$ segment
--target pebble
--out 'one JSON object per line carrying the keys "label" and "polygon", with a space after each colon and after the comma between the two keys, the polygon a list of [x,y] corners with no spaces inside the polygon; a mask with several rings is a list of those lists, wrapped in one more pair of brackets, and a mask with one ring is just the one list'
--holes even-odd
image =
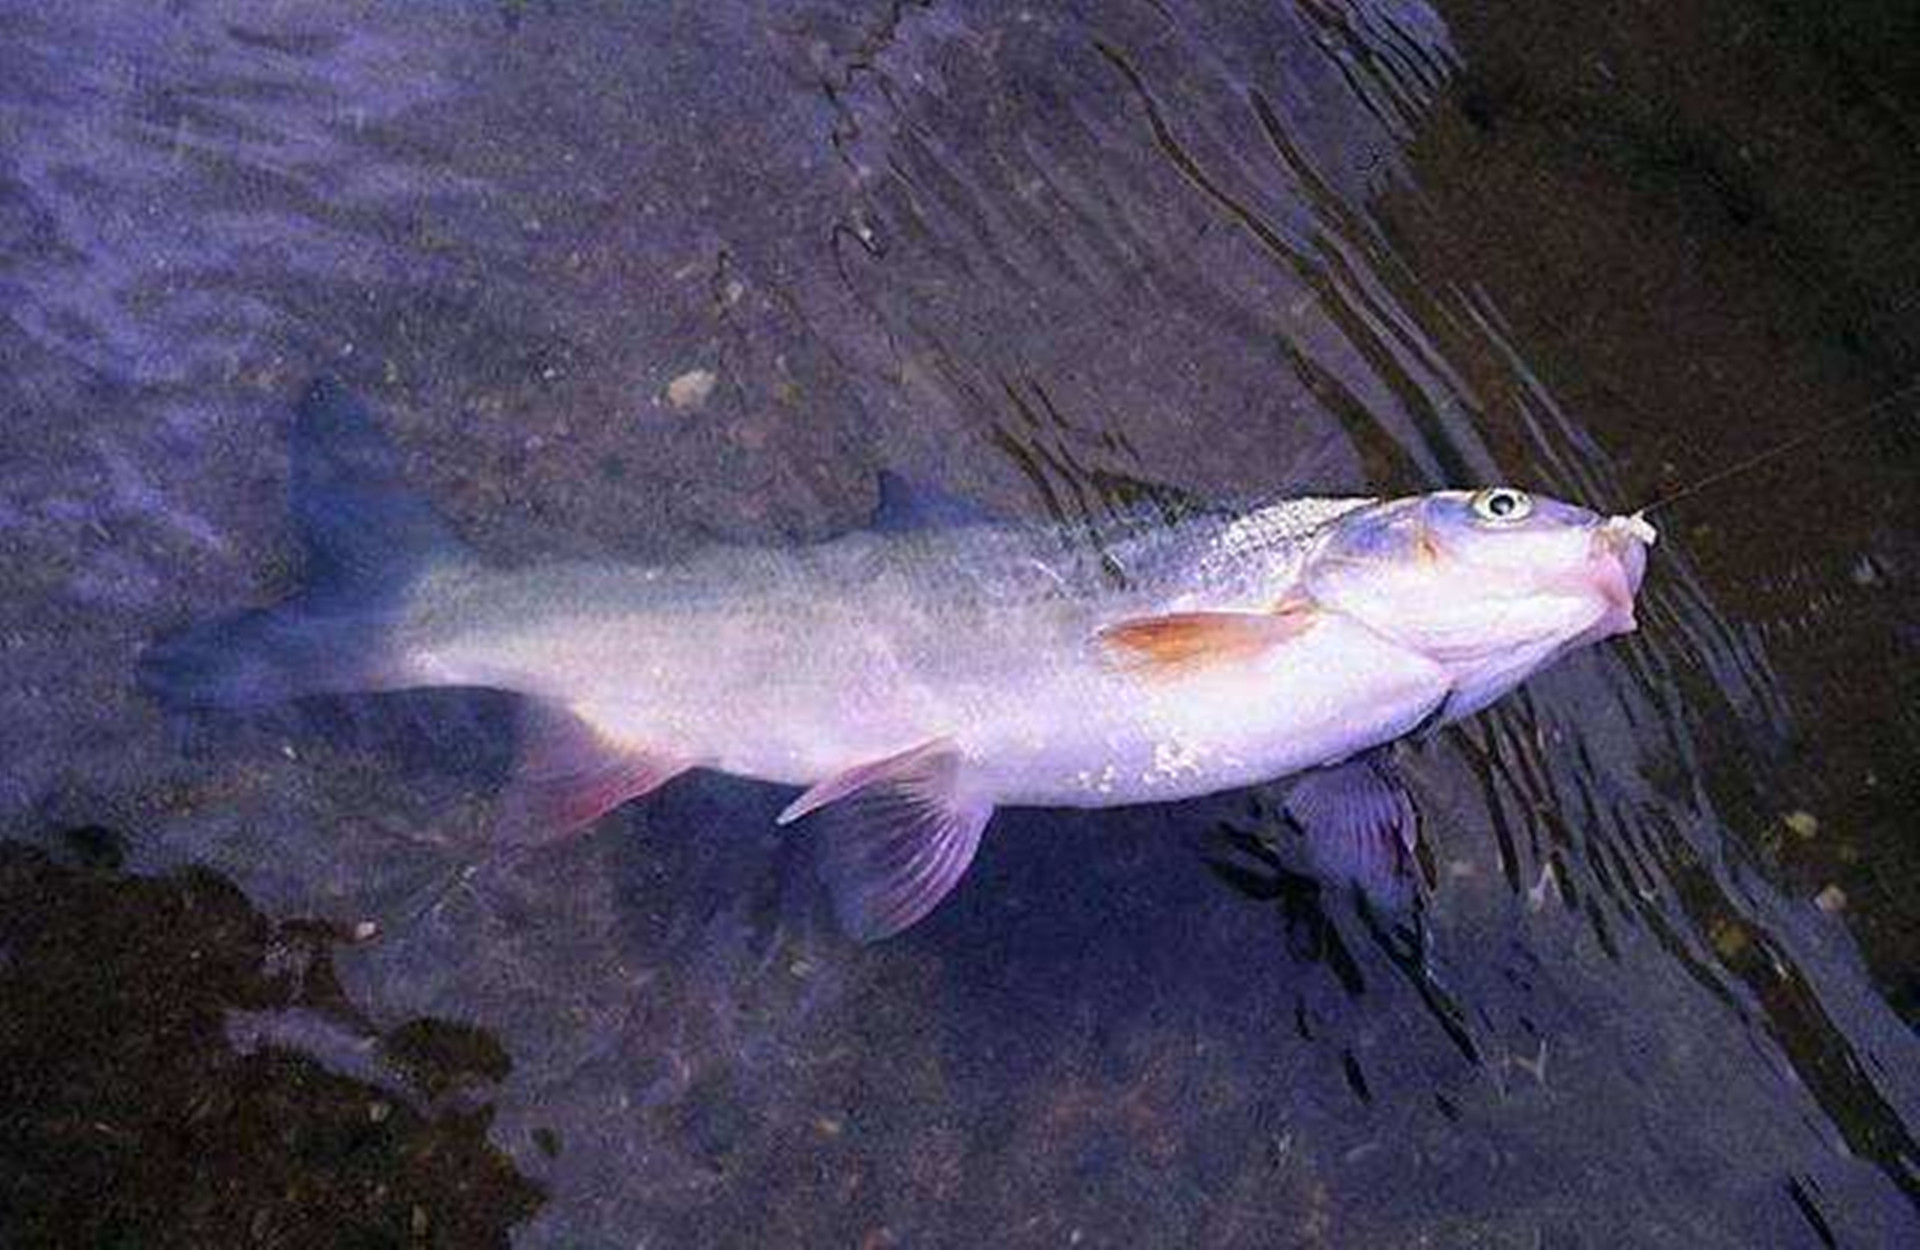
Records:
{"label": "pebble", "polygon": [[1730,959],[1737,957],[1749,947],[1749,937],[1744,927],[1737,922],[1722,920],[1713,924],[1709,931],[1709,936],[1715,948],[1723,958]]}
{"label": "pebble", "polygon": [[1783,822],[1790,831],[1802,839],[1811,839],[1819,833],[1819,822],[1812,814],[1803,810],[1788,812],[1783,818]]}
{"label": "pebble", "polygon": [[667,387],[666,396],[673,408],[684,410],[697,409],[703,406],[712,394],[717,384],[717,374],[705,369],[695,369],[682,374],[672,380]]}
{"label": "pebble", "polygon": [[1829,884],[1818,893],[1813,900],[1816,907],[1827,914],[1836,914],[1847,906],[1847,895],[1837,884]]}

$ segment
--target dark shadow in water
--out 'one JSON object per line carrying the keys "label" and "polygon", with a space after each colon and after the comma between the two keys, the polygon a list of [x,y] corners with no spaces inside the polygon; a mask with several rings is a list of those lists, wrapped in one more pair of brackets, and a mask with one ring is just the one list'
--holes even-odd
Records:
{"label": "dark shadow in water", "polygon": [[489,1140],[489,1092],[512,1067],[491,1036],[469,1025],[418,1018],[381,1033],[372,1030],[333,977],[330,952],[347,937],[322,922],[269,921],[228,880],[201,868],[145,879],[121,872],[122,839],[110,830],[82,826],[56,838],[61,857],[18,843],[0,843],[0,1102],[0,1240],[11,1246],[505,1246],[510,1229],[540,1207],[544,1197]]}

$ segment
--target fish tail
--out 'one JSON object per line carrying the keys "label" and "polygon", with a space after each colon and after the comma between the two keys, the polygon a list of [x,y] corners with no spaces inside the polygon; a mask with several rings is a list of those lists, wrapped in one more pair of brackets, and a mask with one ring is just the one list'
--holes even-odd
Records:
{"label": "fish tail", "polygon": [[312,384],[299,406],[292,442],[291,513],[306,555],[303,585],[281,603],[197,624],[154,643],[139,658],[138,683],[143,691],[169,707],[251,707],[312,695],[391,689],[410,684],[396,637],[410,587],[428,572],[471,562],[466,550],[427,502],[403,485],[397,450],[376,428],[365,406],[336,381],[323,377]]}
{"label": "fish tail", "polygon": [[245,708],[281,702],[311,695],[381,689],[385,684],[379,662],[370,660],[369,642],[378,643],[378,627],[364,618],[350,618],[310,611],[298,597],[271,609],[242,613],[197,625],[157,642],[140,655],[137,678],[141,690],[169,708]]}

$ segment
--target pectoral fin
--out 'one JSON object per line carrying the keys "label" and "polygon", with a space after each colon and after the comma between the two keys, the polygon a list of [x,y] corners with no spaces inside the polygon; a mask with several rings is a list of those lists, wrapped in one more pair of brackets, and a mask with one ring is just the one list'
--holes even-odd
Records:
{"label": "pectoral fin", "polygon": [[1310,603],[1285,603],[1270,612],[1197,611],[1127,619],[1102,628],[1096,638],[1115,661],[1158,675],[1178,676],[1216,665],[1250,660],[1299,636],[1318,619],[1318,610]]}
{"label": "pectoral fin", "polygon": [[1419,819],[1411,797],[1385,750],[1376,750],[1338,765],[1305,773],[1294,782],[1283,803],[1286,814],[1303,832],[1308,857],[1319,876],[1350,881],[1377,904],[1394,909],[1405,905],[1417,894],[1418,878],[1414,855],[1419,836]]}
{"label": "pectoral fin", "polygon": [[812,787],[781,814],[778,823],[787,824],[832,803],[818,870],[831,895],[838,921],[849,934],[866,943],[903,931],[928,913],[954,888],[970,864],[993,808],[962,796],[961,757],[950,741],[938,738],[894,756],[855,767]]}
{"label": "pectoral fin", "polygon": [[692,765],[663,751],[640,748],[614,740],[571,707],[529,701],[523,711],[520,726],[520,752],[500,802],[510,821],[537,834],[557,835],[588,826],[606,812],[656,789]]}

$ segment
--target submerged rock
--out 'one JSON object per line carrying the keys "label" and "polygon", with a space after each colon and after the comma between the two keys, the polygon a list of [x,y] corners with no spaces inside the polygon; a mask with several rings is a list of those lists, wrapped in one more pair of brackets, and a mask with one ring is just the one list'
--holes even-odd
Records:
{"label": "submerged rock", "polygon": [[[0,842],[0,969],[0,1104],[0,1242],[8,1245],[313,1246],[400,1244],[413,1234],[450,1246],[506,1246],[510,1229],[542,1205],[543,1194],[487,1139],[491,1110],[434,1105],[434,1090],[410,1086],[411,1065],[381,1059],[394,1045],[365,1029],[332,975],[326,926],[273,923],[224,877],[202,868],[142,879],[97,854],[101,831],[87,830],[70,864],[22,844]],[[287,1037],[319,1026],[263,1034],[254,1046],[236,1045],[229,1022],[277,1016],[295,1021],[332,1021],[323,1031],[364,1040],[369,1074],[393,1068],[395,1075],[363,1080],[287,1048]],[[393,1032],[401,1057],[420,1051],[423,1039],[451,1028],[463,1040],[476,1031],[418,1019]],[[482,1066],[498,1077],[504,1055]]]}

